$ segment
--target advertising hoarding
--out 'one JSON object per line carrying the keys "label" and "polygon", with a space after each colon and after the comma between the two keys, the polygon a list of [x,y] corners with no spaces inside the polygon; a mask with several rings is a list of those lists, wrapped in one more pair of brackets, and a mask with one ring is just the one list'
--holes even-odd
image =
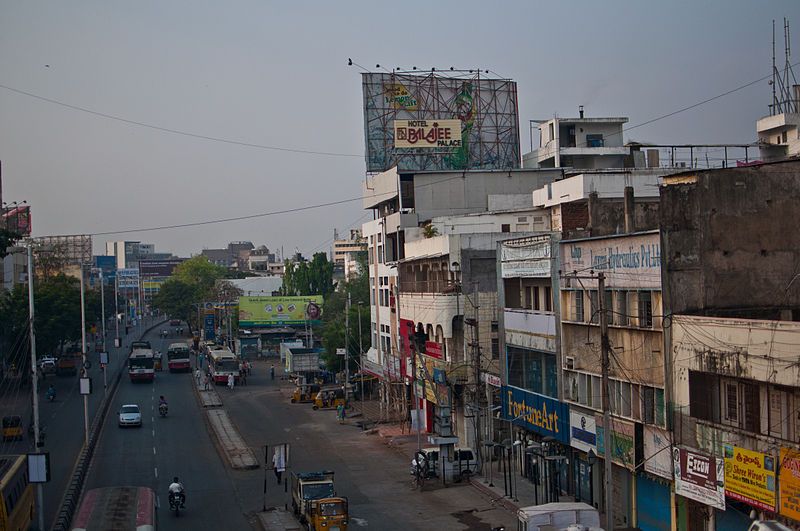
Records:
{"label": "advertising hoarding", "polygon": [[724,445],[725,483],[725,495],[731,498],[748,504],[760,509],[774,512],[776,507],[776,495],[775,460],[773,456],[729,445]]}
{"label": "advertising hoarding", "polygon": [[502,400],[503,419],[545,436],[551,436],[565,444],[570,444],[569,424],[570,413],[568,405],[557,400],[511,386],[503,386],[501,390]]}
{"label": "advertising hoarding", "polygon": [[675,493],[693,500],[716,508],[725,511],[725,481],[724,464],[722,459],[704,455],[696,452],[676,447],[672,450],[675,486]]}
{"label": "advertising hoarding", "polygon": [[779,487],[780,502],[779,513],[784,516],[800,521],[800,452],[794,449],[780,448],[780,455]]}
{"label": "advertising hoarding", "polygon": [[[660,288],[661,281],[660,237],[658,232],[631,236],[603,238],[560,243],[562,270],[566,272],[591,270],[606,273],[606,288],[625,287],[648,288]],[[586,289],[597,286],[597,280],[587,279],[582,282]],[[562,278],[562,284],[567,282]]]}
{"label": "advertising hoarding", "polygon": [[124,289],[139,288],[139,270],[136,268],[121,268],[117,269],[118,287],[120,289]]}
{"label": "advertising hoarding", "polygon": [[549,235],[527,238],[523,241],[503,242],[501,246],[501,278],[551,278],[551,244]]}
{"label": "advertising hoarding", "polygon": [[320,310],[323,303],[323,296],[265,297],[239,297],[239,327],[275,327],[310,324],[317,325],[321,322]]}
{"label": "advertising hoarding", "polygon": [[651,426],[645,425],[643,428],[643,434],[644,468],[646,472],[670,480],[673,478],[673,467],[671,451],[671,436],[669,432],[665,430]]}
{"label": "advertising hoarding", "polygon": [[461,120],[394,120],[394,148],[446,148],[461,147],[462,143],[461,134]]}
{"label": "advertising hoarding", "polygon": [[596,426],[594,413],[589,413],[585,414],[572,410],[570,412],[570,445],[574,448],[581,450],[588,453],[590,450],[597,453]]}
{"label": "advertising hoarding", "polygon": [[206,313],[204,316],[204,340],[214,340],[216,336],[215,323],[215,313]]}
{"label": "advertising hoarding", "polygon": [[[364,103],[366,162],[368,172],[382,172],[396,166],[402,171],[486,169],[511,169],[520,167],[520,140],[516,83],[511,80],[485,77],[484,72],[452,72],[447,76],[432,72],[386,73],[378,72],[361,74]],[[432,135],[429,142],[409,141],[409,122],[427,122],[423,128],[425,139]],[[440,143],[437,130],[450,131],[449,138]],[[433,121],[446,127],[433,128]],[[419,129],[417,125],[413,138],[418,137]],[[406,136],[400,139],[401,129]]]}
{"label": "advertising hoarding", "polygon": [[171,276],[178,265],[184,261],[184,259],[169,259],[165,260],[139,260],[139,269],[142,277],[167,277]]}
{"label": "advertising hoarding", "polygon": [[[612,418],[611,421],[612,426],[611,439],[611,453],[612,461],[631,469],[633,468],[635,460],[635,426],[630,422]],[[599,414],[595,416],[597,440],[597,454],[601,456],[605,456],[605,437],[603,421],[603,416]]]}

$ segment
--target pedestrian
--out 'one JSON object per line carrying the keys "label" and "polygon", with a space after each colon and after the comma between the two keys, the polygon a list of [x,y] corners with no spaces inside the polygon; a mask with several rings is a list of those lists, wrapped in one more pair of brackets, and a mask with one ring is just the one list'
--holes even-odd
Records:
{"label": "pedestrian", "polygon": [[235,378],[233,374],[229,374],[228,376],[227,385],[229,389],[229,390],[233,391],[235,386]]}
{"label": "pedestrian", "polygon": [[246,371],[243,367],[240,371],[240,381],[242,385],[247,385],[246,378]]}
{"label": "pedestrian", "polygon": [[200,386],[201,382],[202,375],[202,371],[198,368],[195,372],[195,376],[198,388]]}
{"label": "pedestrian", "polygon": [[270,376],[271,380],[274,380],[275,376],[275,369],[274,364],[271,364],[270,371]]}
{"label": "pedestrian", "polygon": [[281,484],[281,480],[282,474],[285,470],[286,466],[286,445],[280,445],[275,448],[273,456],[273,466],[277,481],[277,484]]}
{"label": "pedestrian", "polygon": [[344,421],[345,412],[343,404],[339,404],[337,407],[337,419],[341,425]]}
{"label": "pedestrian", "polygon": [[209,378],[208,374],[205,374],[204,377],[204,390],[208,391],[209,389]]}

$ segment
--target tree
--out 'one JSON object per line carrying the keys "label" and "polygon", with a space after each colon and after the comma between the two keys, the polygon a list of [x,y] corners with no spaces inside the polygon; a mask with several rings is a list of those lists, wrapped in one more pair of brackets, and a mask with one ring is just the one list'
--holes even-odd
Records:
{"label": "tree", "polygon": [[318,295],[325,297],[334,290],[333,277],[333,264],[328,261],[327,254],[323,252],[315,253],[310,262],[306,261],[285,262],[285,271],[281,291],[282,295],[291,296]]}
{"label": "tree", "polygon": [[4,228],[0,228],[0,258],[4,258],[9,255],[8,248],[11,247],[18,241],[22,238],[22,234],[18,232]]}
{"label": "tree", "polygon": [[215,285],[216,281],[226,276],[228,272],[226,268],[212,263],[203,255],[198,255],[187,260],[178,265],[173,273],[173,277],[191,286],[195,291],[195,297],[199,300],[205,300],[211,293]]}
{"label": "tree", "polygon": [[194,297],[195,291],[192,286],[176,278],[171,278],[162,283],[158,293],[153,297],[153,304],[170,317],[188,321],[194,302]]}

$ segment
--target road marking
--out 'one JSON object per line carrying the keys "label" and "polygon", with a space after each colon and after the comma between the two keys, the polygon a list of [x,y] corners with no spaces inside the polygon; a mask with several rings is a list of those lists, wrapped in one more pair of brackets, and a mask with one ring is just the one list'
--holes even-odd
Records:
{"label": "road marking", "polygon": [[153,447],[153,452],[155,456],[156,454],[156,449],[157,448]]}
{"label": "road marking", "polygon": [[158,477],[158,472],[157,467],[154,468],[155,476],[157,479]]}
{"label": "road marking", "polygon": [[151,431],[153,438],[155,434],[155,430],[153,428]]}

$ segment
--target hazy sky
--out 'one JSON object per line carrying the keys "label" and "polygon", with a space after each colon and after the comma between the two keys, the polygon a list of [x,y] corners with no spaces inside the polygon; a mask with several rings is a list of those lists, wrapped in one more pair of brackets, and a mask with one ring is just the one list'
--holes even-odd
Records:
{"label": "hazy sky", "polygon": [[[348,57],[366,67],[487,68],[518,82],[522,152],[529,151],[528,119],[575,115],[581,103],[589,116],[629,116],[631,126],[720,94],[771,72],[771,20],[787,16],[800,37],[800,1],[670,1],[512,2],[244,1],[210,2],[197,0],[49,2],[0,0],[0,85],[86,109],[160,127],[255,144],[354,155],[335,157],[285,152],[234,145],[154,130],[64,107],[0,88],[0,148],[4,200],[31,202],[34,235],[91,233],[184,223],[262,213],[359,197],[364,174],[360,70],[346,65]],[[356,201],[333,207],[200,227],[95,237],[96,253],[106,239],[131,239],[155,243],[157,250],[187,255],[234,240],[248,240],[290,253],[297,247],[305,254],[329,248],[334,226],[343,231],[371,217]],[[630,131],[624,139],[668,143],[743,143],[755,140],[755,120],[766,113],[771,90],[765,81],[694,110]]]}

